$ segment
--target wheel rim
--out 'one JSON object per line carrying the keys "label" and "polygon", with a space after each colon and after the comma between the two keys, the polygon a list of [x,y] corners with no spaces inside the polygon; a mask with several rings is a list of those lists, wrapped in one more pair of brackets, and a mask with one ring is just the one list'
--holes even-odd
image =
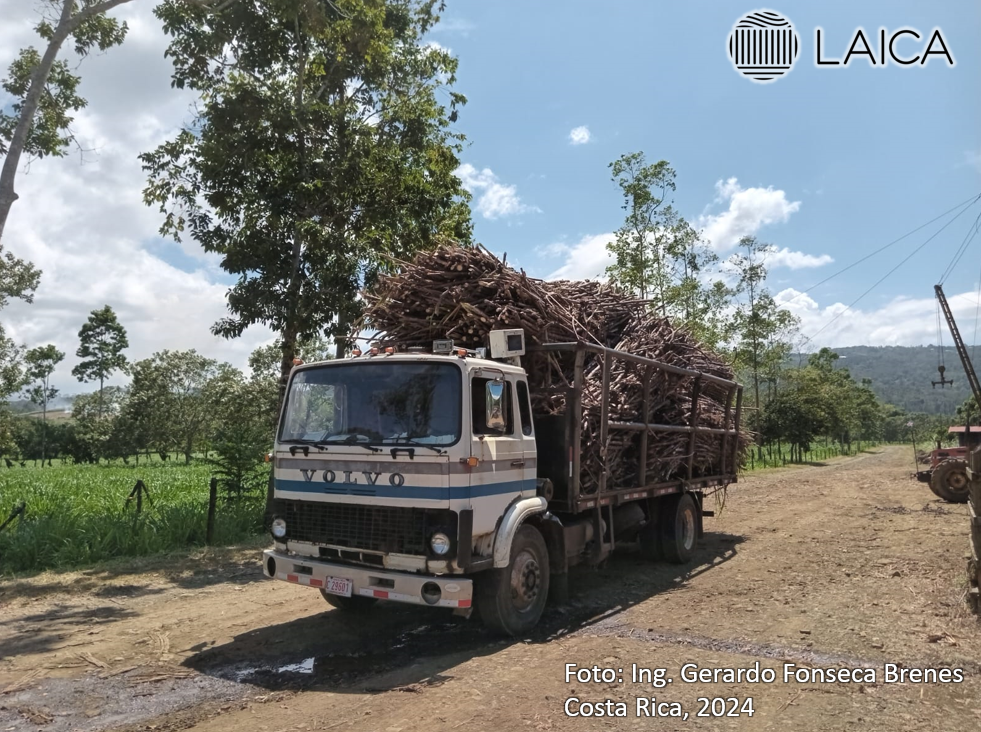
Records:
{"label": "wheel rim", "polygon": [[542,583],[541,570],[537,557],[529,551],[522,551],[515,559],[511,571],[510,584],[512,603],[515,609],[521,612],[525,612],[533,606],[539,595]]}
{"label": "wheel rim", "polygon": [[685,510],[682,514],[682,539],[685,550],[691,550],[694,544],[695,538],[695,518],[692,510]]}
{"label": "wheel rim", "polygon": [[960,492],[966,489],[968,483],[966,473],[959,471],[954,471],[947,475],[947,483],[948,487],[955,491]]}

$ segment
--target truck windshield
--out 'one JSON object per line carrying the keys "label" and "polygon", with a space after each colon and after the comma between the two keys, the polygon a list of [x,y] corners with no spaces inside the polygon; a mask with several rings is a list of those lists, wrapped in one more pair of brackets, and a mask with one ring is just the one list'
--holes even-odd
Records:
{"label": "truck windshield", "polygon": [[279,435],[280,442],[350,442],[386,444],[418,444],[442,446],[455,444],[460,438],[462,402],[462,373],[458,367],[450,363],[360,362],[311,368],[298,371],[292,379]]}

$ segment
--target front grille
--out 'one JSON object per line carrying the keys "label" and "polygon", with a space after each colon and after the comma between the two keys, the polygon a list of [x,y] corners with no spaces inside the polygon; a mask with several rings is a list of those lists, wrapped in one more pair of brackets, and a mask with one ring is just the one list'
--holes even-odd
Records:
{"label": "front grille", "polygon": [[287,539],[377,552],[422,555],[428,554],[430,535],[439,528],[456,540],[456,514],[448,510],[356,505],[279,499],[274,502],[275,515],[283,518],[287,526]]}

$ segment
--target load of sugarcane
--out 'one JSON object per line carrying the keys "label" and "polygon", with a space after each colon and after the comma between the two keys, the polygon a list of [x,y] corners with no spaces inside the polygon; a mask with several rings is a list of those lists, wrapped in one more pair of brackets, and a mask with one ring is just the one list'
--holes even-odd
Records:
{"label": "load of sugarcane", "polygon": [[[542,281],[512,268],[484,248],[448,245],[418,255],[412,262],[393,262],[393,274],[383,275],[365,295],[366,307],[359,331],[375,331],[377,342],[404,347],[429,347],[435,339],[452,339],[455,347],[474,349],[486,346],[491,329],[523,328],[527,344],[582,342],[599,345],[682,368],[731,380],[734,372],[719,356],[700,347],[691,335],[652,312],[650,304],[610,285],[591,281]],[[603,471],[608,471],[607,488],[637,486],[640,443],[639,432],[610,431],[605,451],[600,443],[603,357],[587,352],[582,387],[581,491],[589,493],[597,491]],[[692,377],[675,375],[615,358],[611,367],[609,421],[641,423],[646,380],[650,380],[648,423],[688,426],[691,415]],[[575,360],[571,352],[530,352],[524,358],[535,415],[564,414],[568,389],[574,380]],[[647,484],[687,477],[690,435],[682,432],[656,432],[648,435]],[[732,428],[735,418],[734,395],[722,385],[703,382],[698,401],[697,424],[703,427]],[[717,434],[698,434],[694,445],[693,477],[719,475],[724,464],[726,473],[734,472],[731,437],[724,463],[722,457],[723,439]],[[749,441],[744,432],[739,438],[735,456],[738,465]]]}

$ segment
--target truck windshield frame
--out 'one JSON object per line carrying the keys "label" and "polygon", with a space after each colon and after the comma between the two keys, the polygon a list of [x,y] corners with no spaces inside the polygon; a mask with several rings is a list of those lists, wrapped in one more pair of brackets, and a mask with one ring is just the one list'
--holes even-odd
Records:
{"label": "truck windshield frame", "polygon": [[318,365],[296,370],[291,377],[277,432],[279,443],[316,443],[324,445],[428,446],[446,448],[458,444],[463,436],[463,372],[454,362],[384,360],[380,361],[347,361]]}

